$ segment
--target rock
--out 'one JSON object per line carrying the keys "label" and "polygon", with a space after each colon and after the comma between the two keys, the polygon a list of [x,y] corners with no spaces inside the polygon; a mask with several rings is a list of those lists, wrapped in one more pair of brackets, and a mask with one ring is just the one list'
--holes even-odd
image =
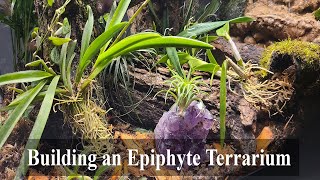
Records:
{"label": "rock", "polygon": [[320,31],[320,24],[315,18],[312,12],[318,8],[320,4],[319,1],[310,1],[306,2],[305,0],[293,0],[289,3],[288,1],[280,0],[276,2],[268,0],[257,0],[253,3],[250,3],[246,8],[244,15],[252,17],[256,20],[251,23],[247,23],[237,24],[230,32],[235,36],[239,36],[243,38],[249,36],[253,36],[258,43],[262,43],[266,44],[269,40],[273,41],[284,40],[289,38],[296,39],[313,42],[319,37]]}
{"label": "rock", "polygon": [[256,43],[255,39],[251,36],[247,36],[244,40],[244,43],[251,44],[256,44]]}
{"label": "rock", "polygon": [[244,99],[241,99],[239,104],[238,107],[239,112],[240,110],[240,115],[241,123],[245,126],[252,126],[253,124],[253,122],[255,122],[257,118],[257,114],[253,107],[251,106],[249,102]]}

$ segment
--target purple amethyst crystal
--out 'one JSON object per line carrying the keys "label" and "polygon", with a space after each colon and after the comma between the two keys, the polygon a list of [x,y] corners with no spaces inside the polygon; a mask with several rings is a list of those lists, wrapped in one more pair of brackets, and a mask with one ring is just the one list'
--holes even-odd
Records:
{"label": "purple amethyst crystal", "polygon": [[156,127],[154,132],[155,134],[157,152],[161,154],[165,154],[169,148],[172,153],[178,154],[191,152],[192,153],[202,154],[204,149],[205,141],[209,132],[209,130],[212,126],[214,120],[212,114],[206,109],[205,105],[201,102],[193,101],[186,109],[183,113],[180,113],[177,105],[173,105],[169,111],[164,113]]}

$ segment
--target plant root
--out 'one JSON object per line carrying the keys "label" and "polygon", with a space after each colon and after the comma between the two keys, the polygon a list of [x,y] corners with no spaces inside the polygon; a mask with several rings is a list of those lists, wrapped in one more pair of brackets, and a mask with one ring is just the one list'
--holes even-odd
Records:
{"label": "plant root", "polygon": [[[268,111],[270,116],[283,112],[283,109],[287,102],[291,99],[294,89],[292,85],[293,83],[292,72],[288,72],[284,71],[283,73],[279,74],[275,74],[263,68],[258,66],[257,64],[252,64],[249,60],[245,65],[244,71],[248,78],[244,80],[239,77],[234,81],[239,81],[241,89],[241,93],[246,100],[253,105],[256,109]],[[262,81],[257,72],[257,70],[263,70],[269,73],[273,74],[272,78]],[[234,78],[236,73],[231,72]]]}
{"label": "plant root", "polygon": [[[87,89],[89,89],[83,97],[83,99],[75,98],[69,98],[73,100],[60,103],[64,111],[65,122],[70,123],[74,134],[77,134],[81,136],[82,144],[86,152],[92,152],[96,153],[99,157],[106,153],[111,153],[113,150],[113,142],[112,125],[109,125],[106,119],[107,112],[104,108],[104,106],[99,99],[94,101],[95,97],[94,98],[92,94],[93,90],[93,85],[90,86],[92,87]],[[96,92],[97,96],[100,95]],[[97,89],[94,90],[98,91]]]}

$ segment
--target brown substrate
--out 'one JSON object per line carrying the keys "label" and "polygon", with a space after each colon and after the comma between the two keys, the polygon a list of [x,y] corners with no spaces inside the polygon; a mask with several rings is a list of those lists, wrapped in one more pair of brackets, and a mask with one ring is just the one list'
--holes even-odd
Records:
{"label": "brown substrate", "polygon": [[242,41],[254,43],[270,44],[270,42],[287,39],[287,38],[298,39],[306,41],[315,42],[319,43],[320,41],[319,37],[320,29],[320,25],[312,13],[315,10],[319,7],[320,1],[316,0],[307,1],[303,0],[272,0],[274,1],[266,0],[257,0],[249,4],[245,12],[245,16],[250,16],[256,19],[256,21],[249,24],[238,24],[236,28],[232,31],[233,35],[241,37]]}

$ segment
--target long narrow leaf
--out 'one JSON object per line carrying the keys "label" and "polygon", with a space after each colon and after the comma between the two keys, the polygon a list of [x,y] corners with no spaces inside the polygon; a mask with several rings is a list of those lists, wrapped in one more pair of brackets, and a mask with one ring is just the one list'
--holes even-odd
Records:
{"label": "long narrow leaf", "polygon": [[174,68],[177,72],[179,76],[184,77],[185,77],[185,74],[184,74],[180,64],[180,60],[176,48],[168,47],[167,49],[166,47],[167,54]]}
{"label": "long narrow leaf", "polygon": [[[0,112],[3,112],[15,109],[24,99],[25,96],[26,98],[26,94],[22,94],[18,96],[15,100],[11,102],[8,106],[0,108]],[[43,100],[47,92],[48,91],[41,91],[43,92],[38,93],[38,94],[34,99],[31,104],[31,105],[35,105],[34,104],[39,102]],[[64,94],[68,93],[68,91],[64,89],[58,88],[57,88],[55,92],[57,94]],[[44,86],[43,90],[46,88]],[[23,97],[20,97],[21,96]]]}
{"label": "long narrow leaf", "polygon": [[[65,43],[65,45],[64,43],[61,49],[60,58],[60,70],[62,79],[65,86],[66,86],[70,93],[72,93],[72,86],[68,80],[67,75],[67,65],[68,67],[67,56],[69,43]],[[70,31],[66,36],[66,38],[70,37],[71,33]]]}
{"label": "long narrow leaf", "polygon": [[1,127],[0,132],[0,148],[3,146],[13,129],[14,127],[22,116],[23,114],[29,106],[30,104],[37,95],[39,93],[46,83],[46,80],[43,80],[34,88],[33,89],[29,96],[26,97],[14,110],[10,115],[3,126]]}
{"label": "long narrow leaf", "polygon": [[[87,87],[88,84],[105,68],[110,64],[113,59],[120,56],[136,50],[148,48],[163,47],[192,47],[205,48],[209,49],[214,47],[209,44],[204,42],[186,38],[170,36],[171,37],[151,37],[141,40],[141,38],[136,38],[138,34],[133,36],[135,37],[129,41],[131,43],[128,45],[126,44],[126,40],[131,37],[126,38],[118,43],[101,55],[98,59],[90,76],[86,79],[81,87],[81,91],[82,90]],[[156,34],[155,32],[150,34]],[[145,36],[140,36],[143,37]]]}
{"label": "long narrow leaf", "polygon": [[18,83],[27,82],[32,82],[37,81],[53,76],[53,75],[49,73],[44,71],[34,70],[31,70],[27,71],[23,71],[12,73],[5,74],[0,76],[0,86],[8,84]]}
{"label": "long narrow leaf", "polygon": [[223,61],[225,62],[222,64],[221,72],[220,85],[220,141],[221,147],[223,147],[225,138],[226,128],[226,114],[227,104],[226,106],[227,87],[226,83],[227,77],[227,61]]}
{"label": "long narrow leaf", "polygon": [[87,6],[88,15],[88,19],[85,25],[84,30],[82,37],[81,45],[80,58],[80,60],[83,56],[89,45],[93,29],[94,21],[93,13],[91,7],[89,6]]}
{"label": "long narrow leaf", "polygon": [[210,62],[211,63],[217,65],[218,65],[218,64],[212,53],[210,49],[207,49],[206,53]]}
{"label": "long narrow leaf", "polygon": [[148,39],[154,39],[162,36],[159,35],[161,34],[155,33],[147,32],[145,33],[141,33],[130,36],[122,40],[110,48],[105,52],[100,55],[99,56],[95,63],[94,68],[102,62],[103,60],[108,58],[122,50],[126,49],[131,46],[141,41]]}
{"label": "long narrow leaf", "polygon": [[192,39],[182,37],[174,36],[167,36],[163,37],[160,37],[151,39],[147,39],[143,41],[141,41],[127,48],[122,50],[116,54],[115,55],[116,57],[122,55],[127,54],[127,53],[141,49],[148,48],[170,47],[178,47],[189,48],[187,47],[194,48],[202,48],[209,49],[213,48],[213,46],[207,43],[200,41]]}
{"label": "long narrow leaf", "polygon": [[252,18],[244,16],[245,17],[240,17],[226,21],[207,22],[203,23],[199,23],[194,25],[178,34],[178,36],[185,37],[189,37],[198,36],[209,32],[225,25],[225,23],[229,22],[230,23],[241,23],[250,22],[254,20]]}
{"label": "long narrow leaf", "polygon": [[189,38],[194,36],[198,36],[209,32],[210,31],[214,30],[224,25],[224,24],[229,21],[219,21],[215,22],[209,22],[196,24],[178,34],[178,36],[184,37],[188,37]]}
{"label": "long narrow leaf", "polygon": [[206,20],[209,15],[216,13],[217,9],[218,10],[220,6],[220,1],[218,0],[213,0],[209,3],[211,4],[206,8],[204,12],[200,17],[198,20],[198,22],[202,22]]}
{"label": "long narrow leaf", "polygon": [[90,45],[85,52],[79,63],[79,67],[77,71],[76,80],[76,82],[79,82],[81,78],[86,67],[90,64],[90,60],[99,52],[101,48],[123,28],[127,23],[124,22],[116,25],[111,28],[110,28],[95,39]]}
{"label": "long narrow leaf", "polygon": [[29,158],[28,153],[27,154],[28,149],[36,149],[38,145],[44,129],[48,119],[53,104],[53,100],[55,95],[55,92],[60,76],[55,76],[50,84],[45,97],[43,101],[36,120],[33,128],[31,132],[22,157],[20,161],[20,165],[19,166],[16,174],[15,179],[19,180],[20,178],[26,174],[28,166],[26,162],[27,162]]}
{"label": "long narrow leaf", "polygon": [[108,28],[110,28],[119,23],[123,20],[124,16],[127,12],[129,6],[131,2],[131,0],[121,0],[119,3],[117,8],[114,14],[113,15],[113,16],[109,25]]}

